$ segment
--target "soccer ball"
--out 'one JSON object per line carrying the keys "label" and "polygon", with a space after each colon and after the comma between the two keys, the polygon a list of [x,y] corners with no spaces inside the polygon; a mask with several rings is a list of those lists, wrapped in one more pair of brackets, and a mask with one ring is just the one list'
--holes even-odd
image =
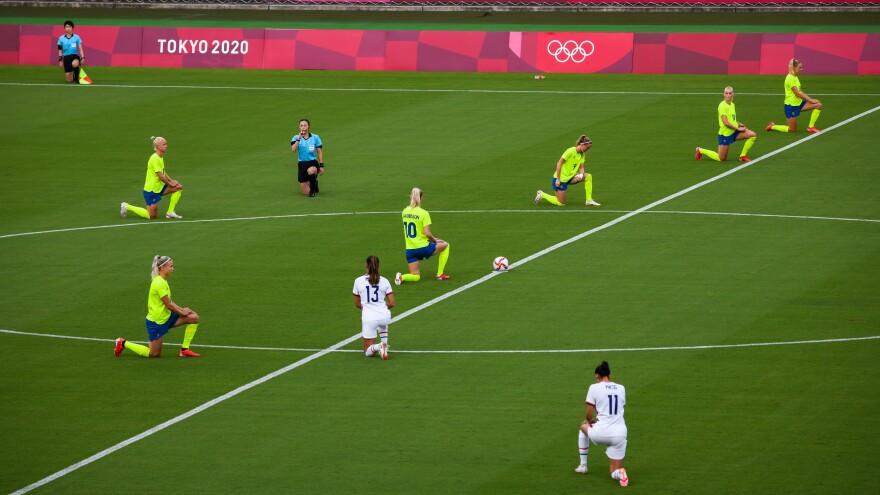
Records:
{"label": "soccer ball", "polygon": [[496,271],[503,272],[508,270],[509,265],[508,258],[501,256],[494,258],[493,265],[493,270]]}

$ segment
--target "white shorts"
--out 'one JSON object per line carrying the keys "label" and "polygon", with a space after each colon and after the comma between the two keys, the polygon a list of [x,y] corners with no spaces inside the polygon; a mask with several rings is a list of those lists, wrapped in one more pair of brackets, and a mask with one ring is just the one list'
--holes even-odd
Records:
{"label": "white shorts", "polygon": [[627,443],[627,439],[626,430],[614,430],[608,431],[594,426],[589,429],[588,437],[595,445],[607,445],[606,454],[610,459],[617,460],[621,460],[625,458]]}
{"label": "white shorts", "polygon": [[366,321],[362,323],[362,335],[364,339],[376,339],[380,331],[387,332],[388,326],[390,322],[390,319],[383,319],[381,320]]}

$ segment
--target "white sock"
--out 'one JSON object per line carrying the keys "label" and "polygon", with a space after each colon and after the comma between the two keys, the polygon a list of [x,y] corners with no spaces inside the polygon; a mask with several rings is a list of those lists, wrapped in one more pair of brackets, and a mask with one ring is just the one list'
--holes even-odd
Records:
{"label": "white sock", "polygon": [[386,331],[380,331],[379,334],[380,340],[381,342],[386,344],[387,346],[388,340],[388,332]]}
{"label": "white sock", "polygon": [[589,440],[587,435],[583,431],[579,431],[579,436],[578,441],[580,460],[581,465],[587,466],[588,462]]}
{"label": "white sock", "polygon": [[615,480],[619,481],[620,479],[620,469],[616,470],[611,473],[611,477]]}

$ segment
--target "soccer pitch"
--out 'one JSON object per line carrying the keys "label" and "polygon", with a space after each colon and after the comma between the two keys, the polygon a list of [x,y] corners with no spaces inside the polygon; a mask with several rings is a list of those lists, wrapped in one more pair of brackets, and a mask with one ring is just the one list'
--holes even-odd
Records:
{"label": "soccer pitch", "polygon": [[[0,437],[0,492],[15,492],[56,473],[61,474],[32,493],[604,493],[620,489],[610,478],[604,448],[591,447],[589,476],[577,476],[577,431],[596,364],[609,360],[615,380],[627,386],[629,491],[645,493],[877,493],[873,459],[880,447],[878,343],[880,314],[880,170],[877,166],[880,87],[877,77],[802,77],[806,92],[824,102],[819,134],[784,134],[762,131],[768,120],[783,121],[781,76],[650,76],[487,74],[297,72],[93,68],[94,87],[64,86],[57,68],[0,67],[0,91],[6,114],[0,133],[7,189],[0,214],[3,288],[0,299]],[[384,277],[406,269],[399,216],[413,186],[423,188],[435,235],[450,242],[449,281],[433,281],[436,259],[422,263],[423,282],[395,287],[390,360],[367,359],[361,350],[359,317],[350,290],[368,255],[379,256]],[[183,332],[171,330],[161,360],[111,354],[115,337],[145,341],[143,322],[151,258],[157,254],[173,256],[177,271],[170,280],[175,302],[197,310],[203,320],[192,347],[204,357],[184,360],[174,355]],[[163,219],[168,197],[160,205],[160,220],[119,219],[119,202],[139,205],[151,134],[167,137],[166,170],[185,187],[175,222]],[[536,188],[547,190],[556,159],[584,132],[594,141],[586,159],[600,207],[585,207],[583,187],[572,186],[566,208],[532,204]],[[738,117],[759,134],[748,167],[735,160],[743,144],[735,143],[726,162],[694,161],[694,147],[716,148],[716,107],[727,84],[735,86]],[[326,170],[317,199],[300,195],[289,143],[304,116],[324,142]],[[510,273],[487,277],[493,257],[504,255],[514,264]]]}

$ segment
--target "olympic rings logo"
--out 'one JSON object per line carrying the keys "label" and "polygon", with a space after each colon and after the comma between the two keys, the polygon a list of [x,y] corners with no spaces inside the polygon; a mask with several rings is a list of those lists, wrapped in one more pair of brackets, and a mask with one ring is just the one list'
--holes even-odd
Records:
{"label": "olympic rings logo", "polygon": [[[595,50],[595,46],[591,41],[585,40],[579,43],[573,40],[569,40],[563,43],[557,40],[553,40],[548,43],[547,48],[548,53],[554,57],[560,63],[571,61],[575,63],[583,63]],[[584,48],[588,43],[589,49]]]}

